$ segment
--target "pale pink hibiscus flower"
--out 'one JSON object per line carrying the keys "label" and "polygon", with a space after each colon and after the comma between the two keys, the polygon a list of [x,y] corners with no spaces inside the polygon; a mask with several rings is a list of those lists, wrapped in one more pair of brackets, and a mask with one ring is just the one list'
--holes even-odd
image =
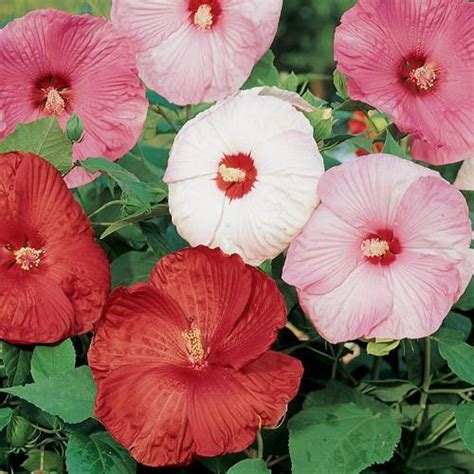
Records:
{"label": "pale pink hibiscus flower", "polygon": [[369,104],[390,115],[399,128],[411,134],[416,141],[412,150],[414,158],[436,164],[450,163],[463,160],[474,151],[474,90],[473,86],[474,68],[474,5],[466,0],[359,0],[356,5],[345,13],[335,35],[335,57],[340,71],[348,76],[348,88],[351,97]]}
{"label": "pale pink hibiscus flower", "polygon": [[180,235],[193,246],[202,244],[213,248],[219,247],[228,254],[239,253],[246,262],[256,265],[267,259],[274,258],[285,249],[306,223],[319,201],[316,190],[318,180],[324,170],[323,161],[313,137],[313,130],[307,118],[296,107],[308,108],[308,104],[290,94],[267,88],[257,88],[239,93],[207,110],[186,124],[177,136],[171,151],[168,167],[164,179],[169,184],[169,200],[170,212]]}
{"label": "pale pink hibiscus flower", "polygon": [[283,280],[297,287],[302,307],[323,337],[333,343],[362,338],[400,339],[425,337],[436,331],[454,303],[464,291],[472,275],[472,256],[470,252],[471,229],[466,202],[460,192],[440,177],[438,173],[405,160],[382,154],[374,154],[331,169],[320,180],[318,190],[322,203],[315,212],[301,234],[291,243],[283,272]]}
{"label": "pale pink hibiscus flower", "polygon": [[[83,140],[73,145],[73,160],[81,160],[91,157],[103,157],[114,160],[122,156],[134,146],[142,130],[147,111],[147,103],[143,85],[139,82],[134,50],[131,41],[103,18],[97,18],[87,15],[76,16],[56,10],[37,10],[8,24],[0,32],[0,139],[13,131],[18,124],[31,122],[44,117],[56,116],[61,127],[65,128],[67,121],[76,112],[84,123],[85,131]],[[94,179],[80,168],[75,168],[66,177],[67,184],[72,188]]]}
{"label": "pale pink hibiscus flower", "polygon": [[113,0],[111,17],[113,22],[136,39],[139,51],[138,60],[140,75],[147,85],[173,103],[183,105],[220,100],[237,91],[249,76],[253,67],[269,48],[276,33],[283,0]]}

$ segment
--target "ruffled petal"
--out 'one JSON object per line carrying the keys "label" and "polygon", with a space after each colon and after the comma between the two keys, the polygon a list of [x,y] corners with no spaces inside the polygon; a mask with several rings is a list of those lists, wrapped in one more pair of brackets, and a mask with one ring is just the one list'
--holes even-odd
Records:
{"label": "ruffled petal", "polygon": [[242,451],[252,443],[260,426],[276,425],[285,413],[289,402],[296,394],[302,372],[301,364],[288,356],[269,352],[240,372],[218,367],[210,367],[202,377],[196,378],[193,393],[189,400],[188,417],[195,441],[197,454],[204,456],[214,456],[220,454]]}
{"label": "ruffled petal", "polygon": [[469,247],[471,240],[471,224],[469,218],[469,211],[465,199],[459,191],[442,179],[433,177],[421,177],[411,185],[401,200],[394,222],[394,233],[399,240],[403,250],[407,249],[430,253],[441,254],[456,261],[460,261]]}
{"label": "ruffled petal", "polygon": [[348,224],[356,227],[370,234],[376,231],[390,228],[401,200],[409,186],[417,179],[422,176],[439,176],[438,173],[410,162],[390,155],[380,154],[376,154],[363,157],[343,165],[331,169],[323,175],[319,183],[318,191],[323,203],[339,217]]}
{"label": "ruffled petal", "polygon": [[393,295],[393,311],[389,318],[382,322],[365,335],[369,338],[394,339],[411,338],[415,339],[430,335],[438,329],[454,303],[460,295],[462,282],[458,265],[444,256],[424,254],[418,251],[404,250],[388,268],[386,273]]}
{"label": "ruffled petal", "polygon": [[313,294],[323,294],[333,290],[343,282],[362,260],[361,243],[365,236],[360,231],[341,220],[323,204],[314,213],[302,232],[292,243],[289,248],[282,275],[283,279],[288,283],[300,289]]}
{"label": "ruffled petal", "polygon": [[156,467],[189,463],[193,459],[194,444],[188,421],[186,408],[188,395],[187,373],[165,365],[136,364],[116,369],[103,380],[99,382],[95,413],[107,430],[117,441],[128,449],[133,457],[141,463]]}
{"label": "ruffled petal", "polygon": [[[411,144],[411,153],[416,160],[422,161],[436,165],[442,165],[467,160],[474,157],[474,146],[468,147],[463,143],[460,148],[456,148],[453,143],[449,143],[443,146],[438,147],[431,145],[423,139],[413,138]],[[471,183],[474,183],[474,178],[473,176]]]}
{"label": "ruffled petal", "polygon": [[157,289],[146,285],[140,284],[130,288],[120,288],[115,291],[110,300],[98,327],[88,357],[90,364],[94,369],[94,375],[96,379],[100,379],[119,367],[137,364],[153,363],[160,364],[185,365],[188,360],[183,332],[187,327],[187,323],[182,311],[173,299]]}
{"label": "ruffled petal", "polygon": [[393,302],[392,292],[384,275],[384,269],[379,265],[365,261],[358,266],[347,278],[343,283],[332,291],[324,295],[314,295],[308,292],[299,290],[298,294],[300,303],[305,313],[309,317],[322,337],[332,343],[346,342],[366,336],[372,333],[374,327],[381,323],[391,314]]}
{"label": "ruffled petal", "polygon": [[54,343],[67,337],[73,333],[75,325],[74,309],[68,298],[57,284],[42,274],[28,275],[20,275],[24,270],[17,270],[12,270],[2,276],[0,283],[0,338],[15,344],[34,344],[41,343],[45,344]]}

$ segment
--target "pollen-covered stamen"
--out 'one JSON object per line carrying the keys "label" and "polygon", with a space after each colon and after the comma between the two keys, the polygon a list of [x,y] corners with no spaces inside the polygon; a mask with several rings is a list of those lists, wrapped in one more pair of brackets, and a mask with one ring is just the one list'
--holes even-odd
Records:
{"label": "pollen-covered stamen", "polygon": [[205,30],[209,30],[212,26],[214,22],[214,18],[212,8],[209,4],[203,4],[199,6],[194,15],[194,24],[200,29]]}
{"label": "pollen-covered stamen", "polygon": [[411,78],[419,89],[425,91],[430,90],[435,84],[437,77],[435,67],[429,64],[425,64],[425,65],[413,70],[410,74]]}
{"label": "pollen-covered stamen", "polygon": [[202,344],[201,333],[200,329],[194,323],[190,329],[183,332],[183,336],[185,340],[186,344],[186,348],[188,352],[190,358],[193,364],[198,364],[202,362],[205,356],[205,352]]}
{"label": "pollen-covered stamen", "polygon": [[387,241],[376,238],[370,238],[372,239],[367,239],[363,241],[361,245],[361,249],[363,253],[366,257],[382,257],[391,249]]}
{"label": "pollen-covered stamen", "polygon": [[12,252],[15,256],[16,262],[22,269],[27,271],[34,267],[37,268],[39,267],[41,260],[41,256],[44,252],[43,248],[38,250],[30,247],[23,247],[18,250]]}
{"label": "pollen-covered stamen", "polygon": [[53,87],[49,87],[46,92],[46,101],[44,107],[45,112],[51,115],[60,115],[64,111],[65,107],[65,101],[57,89]]}
{"label": "pollen-covered stamen", "polygon": [[223,181],[236,183],[245,181],[246,176],[246,172],[240,168],[236,168],[228,167],[224,164],[219,165],[219,172],[223,180]]}

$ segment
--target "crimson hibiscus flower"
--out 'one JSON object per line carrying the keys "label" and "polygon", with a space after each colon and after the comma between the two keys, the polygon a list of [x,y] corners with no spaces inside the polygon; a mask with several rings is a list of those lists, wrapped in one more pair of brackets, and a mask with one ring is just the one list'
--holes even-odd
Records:
{"label": "crimson hibiscus flower", "polygon": [[110,281],[108,261],[104,253],[94,240],[87,218],[67,188],[61,176],[53,166],[38,156],[30,153],[0,153],[0,338],[17,344],[52,343],[70,336],[90,331],[100,315],[109,291]]}
{"label": "crimson hibiscus flower", "polygon": [[227,256],[219,250],[198,247],[178,252],[161,259],[152,273],[149,283],[116,290],[111,299],[100,323],[89,354],[89,359],[98,387],[95,413],[112,435],[140,462],[154,467],[189,463],[195,455],[211,456],[243,450],[253,442],[259,426],[275,426],[285,414],[288,402],[296,395],[302,373],[301,363],[292,357],[268,350],[287,319],[285,304],[273,280],[260,271],[243,263],[239,255]]}

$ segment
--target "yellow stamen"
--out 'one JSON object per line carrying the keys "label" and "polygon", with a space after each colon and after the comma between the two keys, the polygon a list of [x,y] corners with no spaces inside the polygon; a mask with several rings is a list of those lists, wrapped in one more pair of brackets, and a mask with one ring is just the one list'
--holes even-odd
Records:
{"label": "yellow stamen", "polygon": [[426,91],[432,88],[436,82],[437,76],[435,69],[432,65],[428,64],[418,68],[412,72],[412,74],[418,88]]}
{"label": "yellow stamen", "polygon": [[201,4],[197,10],[194,16],[194,24],[200,29],[204,30],[208,30],[212,27],[213,23],[213,19],[212,10],[211,6],[207,4]]}
{"label": "yellow stamen", "polygon": [[366,257],[380,257],[386,254],[389,250],[389,244],[385,240],[381,240],[377,238],[373,238],[371,239],[367,239],[363,241],[361,245],[361,249],[363,253]]}
{"label": "yellow stamen", "polygon": [[45,109],[45,112],[51,115],[60,115],[64,111],[65,107],[65,102],[59,92],[54,88],[50,87],[47,92],[47,96],[44,109]]}
{"label": "yellow stamen", "polygon": [[205,353],[202,344],[201,335],[201,331],[194,323],[191,327],[191,329],[183,332],[183,336],[186,342],[186,347],[189,355],[193,363],[197,364],[203,360]]}
{"label": "yellow stamen", "polygon": [[222,177],[225,182],[243,182],[246,177],[246,173],[244,170],[237,168],[232,168],[225,165],[221,164],[219,168],[219,171]]}
{"label": "yellow stamen", "polygon": [[23,247],[13,252],[14,256],[15,256],[16,262],[22,269],[27,271],[34,267],[38,268],[41,260],[41,255],[45,251],[41,249],[39,250],[29,247]]}

